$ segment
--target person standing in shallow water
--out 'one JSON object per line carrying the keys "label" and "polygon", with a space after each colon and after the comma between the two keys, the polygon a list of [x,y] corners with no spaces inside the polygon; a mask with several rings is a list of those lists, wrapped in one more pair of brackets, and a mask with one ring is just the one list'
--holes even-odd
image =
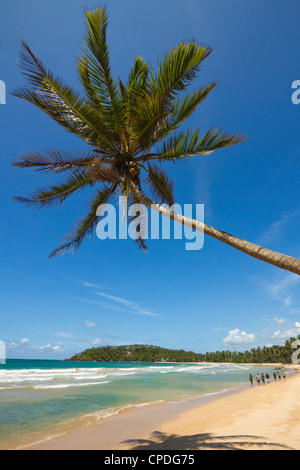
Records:
{"label": "person standing in shallow water", "polygon": [[268,373],[266,373],[266,376],[267,384],[270,384],[270,377]]}
{"label": "person standing in shallow water", "polygon": [[274,381],[277,381],[277,377],[276,372],[273,373]]}
{"label": "person standing in shallow water", "polygon": [[261,377],[261,379],[264,386],[265,384],[265,376],[262,372]]}
{"label": "person standing in shallow water", "polygon": [[253,387],[253,376],[251,373],[249,376],[249,380],[252,387]]}
{"label": "person standing in shallow water", "polygon": [[256,377],[257,385],[260,385],[261,383],[261,378],[259,374],[257,374]]}
{"label": "person standing in shallow water", "polygon": [[286,380],[286,372],[284,371],[283,370],[282,375],[283,379]]}

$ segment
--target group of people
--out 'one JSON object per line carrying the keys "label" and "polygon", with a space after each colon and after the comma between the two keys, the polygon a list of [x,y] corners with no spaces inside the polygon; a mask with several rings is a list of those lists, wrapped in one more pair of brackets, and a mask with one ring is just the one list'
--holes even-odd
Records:
{"label": "group of people", "polygon": [[[269,374],[270,373],[263,374],[265,373],[259,374],[259,372],[256,376],[256,379],[257,385],[261,385],[261,382],[263,385],[267,384],[265,383],[270,384],[271,378]],[[280,372],[280,371],[276,373],[274,370],[273,377],[274,381],[276,382],[277,380],[281,381],[282,377],[285,381],[286,379],[286,372],[284,371]],[[249,380],[251,384],[251,386],[253,386],[254,378],[252,374],[249,375]]]}

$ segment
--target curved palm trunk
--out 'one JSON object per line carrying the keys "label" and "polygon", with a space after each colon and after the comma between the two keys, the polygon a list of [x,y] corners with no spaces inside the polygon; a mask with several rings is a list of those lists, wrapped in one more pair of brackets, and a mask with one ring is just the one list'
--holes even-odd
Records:
{"label": "curved palm trunk", "polygon": [[165,208],[155,203],[139,191],[135,185],[131,181],[130,185],[134,196],[142,203],[165,216],[181,224],[204,233],[219,240],[224,243],[255,258],[273,265],[277,267],[300,275],[300,260],[296,258],[279,253],[273,251],[247,241],[220,230],[214,228],[210,226],[190,218],[180,215]]}

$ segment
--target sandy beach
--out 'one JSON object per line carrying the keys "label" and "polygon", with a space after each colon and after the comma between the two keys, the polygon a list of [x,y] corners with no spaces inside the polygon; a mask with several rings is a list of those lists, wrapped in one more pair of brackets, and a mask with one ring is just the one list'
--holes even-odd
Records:
{"label": "sandy beach", "polygon": [[162,404],[127,410],[100,422],[62,436],[27,447],[31,450],[53,450],[76,449],[117,450],[121,449],[132,450],[194,450],[198,449],[209,450],[232,450],[236,449],[259,450],[300,450],[300,373],[283,381],[259,386],[239,388],[216,395],[212,394],[177,403]]}
{"label": "sandy beach", "polygon": [[160,427],[158,431],[153,433],[148,440],[141,441],[133,448],[138,449],[175,449],[232,450],[236,449],[255,450],[300,450],[300,374],[289,379],[289,380],[258,387],[243,392],[237,395],[218,400],[199,408],[192,410],[169,422]]}

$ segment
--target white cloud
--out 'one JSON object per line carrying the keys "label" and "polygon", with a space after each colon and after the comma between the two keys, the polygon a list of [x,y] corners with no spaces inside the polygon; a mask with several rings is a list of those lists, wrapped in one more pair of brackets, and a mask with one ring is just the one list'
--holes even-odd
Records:
{"label": "white cloud", "polygon": [[293,313],[295,309],[292,309],[292,306],[295,302],[293,292],[295,288],[299,286],[300,280],[300,276],[296,274],[288,272],[290,273],[279,273],[273,281],[269,281],[263,280],[260,281],[261,286],[267,294],[271,296],[271,298],[282,303],[284,307],[289,308],[290,312],[288,313]]}
{"label": "white cloud", "polygon": [[48,344],[47,345],[36,348],[40,350],[51,349],[51,346],[52,345]]}
{"label": "white cloud", "polygon": [[223,343],[225,344],[232,345],[246,345],[254,343],[256,340],[256,335],[254,334],[248,334],[244,331],[240,331],[239,329],[235,329],[230,331],[227,337],[223,339]]}
{"label": "white cloud", "polygon": [[87,282],[83,282],[83,285],[86,287],[96,288],[103,289],[104,287],[98,284],[95,284]]}
{"label": "white cloud", "polygon": [[290,293],[290,290],[295,287],[295,285],[299,284],[300,278],[297,274],[291,273],[289,273],[284,275],[281,279],[273,283],[268,285],[269,290],[271,294],[274,299],[278,300],[280,300],[283,296],[285,301],[290,301],[291,299],[290,300],[291,294],[289,297],[285,297]]}
{"label": "white cloud", "polygon": [[289,309],[289,313],[292,315],[300,315],[300,310],[299,310],[292,308],[293,309]]}
{"label": "white cloud", "polygon": [[123,305],[134,311],[137,314],[155,317],[161,316],[157,314],[149,311],[141,307],[136,303],[120,297],[114,296],[100,292],[95,293],[95,294]]}
{"label": "white cloud", "polygon": [[[280,330],[278,330],[274,332],[272,336],[273,339],[278,338],[282,339],[282,333],[284,333]],[[284,334],[283,337],[285,336]]]}
{"label": "white cloud", "polygon": [[259,242],[263,244],[265,243],[269,244],[279,242],[283,235],[286,234],[286,228],[290,225],[292,220],[295,216],[299,214],[299,209],[294,211],[290,211],[282,216],[279,220],[271,224],[268,230],[260,237]]}
{"label": "white cloud", "polygon": [[272,339],[287,340],[291,338],[292,337],[297,337],[300,333],[300,324],[299,322],[295,322],[294,325],[294,327],[287,330],[279,330],[275,331],[271,337]]}
{"label": "white cloud", "polygon": [[69,333],[65,332],[67,333],[62,332],[58,332],[57,334],[56,332],[56,336],[58,336],[64,338],[70,338],[74,335],[71,333]]}
{"label": "white cloud", "polygon": [[23,345],[27,345],[30,344],[30,341],[26,338],[23,339],[19,342]]}
{"label": "white cloud", "polygon": [[91,342],[92,345],[97,345],[101,344],[101,340],[98,338]]}
{"label": "white cloud", "polygon": [[290,306],[292,304],[293,300],[293,295],[289,295],[291,296],[286,297],[284,301],[285,305],[286,306]]}
{"label": "white cloud", "polygon": [[93,322],[86,321],[84,325],[86,328],[93,328],[97,326],[97,323]]}
{"label": "white cloud", "polygon": [[288,220],[288,216],[284,215],[281,219],[273,223],[269,228],[260,238],[260,243],[264,244],[265,243],[273,243],[278,241],[281,237],[282,230],[283,230]]}
{"label": "white cloud", "polygon": [[273,321],[279,325],[284,325],[286,323],[286,319],[282,318],[276,318],[272,319],[275,320]]}

